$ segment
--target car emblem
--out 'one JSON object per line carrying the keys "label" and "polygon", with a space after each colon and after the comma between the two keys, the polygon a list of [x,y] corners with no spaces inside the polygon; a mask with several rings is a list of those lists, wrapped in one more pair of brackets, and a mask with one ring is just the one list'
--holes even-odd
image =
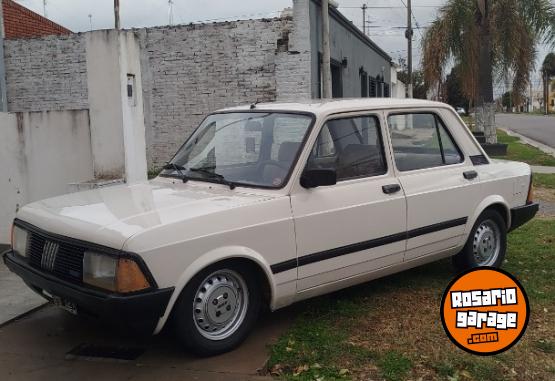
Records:
{"label": "car emblem", "polygon": [[44,245],[41,262],[41,267],[46,270],[53,271],[56,259],[59,249],[59,244],[50,241],[46,241]]}

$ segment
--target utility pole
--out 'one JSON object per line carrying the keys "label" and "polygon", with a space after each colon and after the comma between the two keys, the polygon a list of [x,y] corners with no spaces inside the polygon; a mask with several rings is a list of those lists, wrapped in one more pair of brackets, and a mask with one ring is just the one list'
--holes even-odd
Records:
{"label": "utility pole", "polygon": [[332,90],[331,67],[331,55],[330,51],[329,28],[329,0],[322,0],[322,48],[323,52],[322,57],[322,98],[326,99],[328,98],[332,98]]}
{"label": "utility pole", "polygon": [[413,36],[412,21],[412,9],[411,0],[407,0],[407,24],[406,37],[408,41],[408,48],[407,52],[408,56],[407,60],[408,70],[408,82],[407,86],[408,88],[408,98],[413,98],[413,63],[412,40]]}
{"label": "utility pole", "polygon": [[548,85],[549,87],[548,73],[546,69],[543,73],[544,91],[544,111],[545,115],[549,115],[549,92]]}
{"label": "utility pole", "polygon": [[366,36],[367,35],[366,28],[366,18],[367,4],[363,4],[362,8],[363,22],[362,27],[363,25],[363,32]]}
{"label": "utility pole", "polygon": [[43,0],[43,15],[46,19],[47,17],[47,0]]}
{"label": "utility pole", "polygon": [[114,5],[115,23],[115,29],[119,30],[120,28],[121,30],[120,17],[120,1],[118,0],[114,0]]}
{"label": "utility pole", "polygon": [[7,105],[6,78],[5,76],[4,53],[4,36],[5,38],[3,11],[3,3],[4,2],[0,1],[0,112],[8,112]]}
{"label": "utility pole", "polygon": [[168,0],[168,4],[169,8],[168,13],[169,24],[170,26],[174,24],[173,6],[173,0]]}

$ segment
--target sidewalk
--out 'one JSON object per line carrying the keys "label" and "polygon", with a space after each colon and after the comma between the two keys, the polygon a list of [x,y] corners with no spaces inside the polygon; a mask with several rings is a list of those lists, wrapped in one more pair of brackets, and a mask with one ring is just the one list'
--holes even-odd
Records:
{"label": "sidewalk", "polygon": [[544,174],[555,174],[555,167],[539,166],[533,166],[531,167],[533,173]]}
{"label": "sidewalk", "polygon": [[[47,303],[45,299],[39,296],[25,285],[23,281],[17,276],[8,270],[0,258],[0,327],[2,325]],[[4,252],[9,247],[0,245],[0,254]]]}

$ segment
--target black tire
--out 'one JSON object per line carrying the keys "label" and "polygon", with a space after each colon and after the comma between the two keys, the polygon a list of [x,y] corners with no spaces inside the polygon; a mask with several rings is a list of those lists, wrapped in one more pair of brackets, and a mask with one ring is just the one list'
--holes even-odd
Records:
{"label": "black tire", "polygon": [[[506,224],[502,216],[496,211],[492,209],[487,209],[480,215],[472,229],[468,239],[463,249],[460,253],[453,257],[453,263],[457,270],[462,271],[482,266],[497,268],[501,267],[506,254],[507,242],[507,229]],[[496,226],[498,230],[499,240],[497,244],[500,250],[487,262],[479,262],[475,254],[476,252],[480,253],[480,247],[477,248],[479,238],[484,237],[477,229],[484,229],[484,225],[487,229]],[[487,246],[487,243],[482,244]]]}
{"label": "black tire", "polygon": [[[180,342],[189,352],[203,357],[212,356],[233,350],[246,339],[256,323],[259,314],[261,303],[261,295],[256,271],[249,264],[233,262],[223,262],[204,269],[191,280],[182,292],[175,305],[172,316],[175,332]],[[209,317],[221,316],[203,312],[202,315],[196,315],[199,309],[199,295],[206,280],[214,274],[223,274],[242,277],[247,290],[247,296],[243,300],[248,300],[242,321],[236,325],[232,333],[228,332],[229,337],[221,338],[208,338],[204,335],[210,335],[211,331],[203,330],[196,321],[198,316],[204,317],[208,324],[213,321]],[[221,308],[219,306],[211,307],[208,299],[214,303],[214,299],[225,301],[221,299],[223,295],[216,296],[223,289],[221,285],[219,290],[216,286],[209,286],[217,288],[211,297],[207,296],[202,306],[206,306],[205,310]],[[243,286],[237,289],[242,290]],[[229,307],[223,304],[225,308]]]}

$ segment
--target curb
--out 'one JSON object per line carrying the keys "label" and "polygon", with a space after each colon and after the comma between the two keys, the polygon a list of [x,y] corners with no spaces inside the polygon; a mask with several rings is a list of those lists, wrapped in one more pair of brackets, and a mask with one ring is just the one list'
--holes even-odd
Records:
{"label": "curb", "polygon": [[511,130],[505,127],[499,127],[497,128],[505,132],[510,136],[516,137],[520,139],[523,143],[530,145],[540,150],[545,153],[555,157],[555,148],[551,147],[522,135]]}

